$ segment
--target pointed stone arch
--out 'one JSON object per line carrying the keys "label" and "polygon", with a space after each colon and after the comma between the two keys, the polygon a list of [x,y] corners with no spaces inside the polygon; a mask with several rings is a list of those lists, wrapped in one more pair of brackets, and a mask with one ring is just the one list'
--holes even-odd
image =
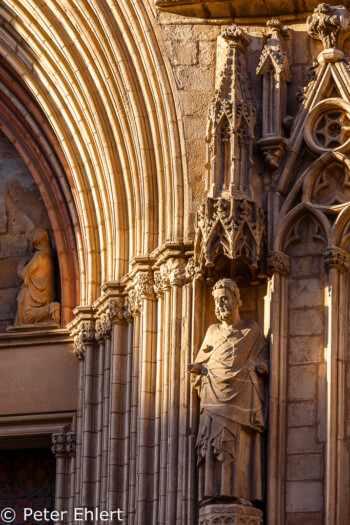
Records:
{"label": "pointed stone arch", "polygon": [[146,11],[141,5],[128,2],[116,5],[103,1],[103,8],[92,0],[83,12],[74,0],[68,2],[64,10],[39,1],[31,2],[24,1],[19,4],[5,1],[1,13],[2,24],[0,43],[0,55],[8,63],[30,100],[40,108],[46,129],[50,129],[55,154],[60,158],[71,193],[75,216],[73,221],[79,264],[80,293],[76,304],[90,304],[99,297],[102,283],[121,279],[131,268],[129,262],[132,258],[148,254],[165,241],[181,241],[184,236],[184,178],[181,149],[182,139],[172,92],[170,79],[161,56],[158,42]]}

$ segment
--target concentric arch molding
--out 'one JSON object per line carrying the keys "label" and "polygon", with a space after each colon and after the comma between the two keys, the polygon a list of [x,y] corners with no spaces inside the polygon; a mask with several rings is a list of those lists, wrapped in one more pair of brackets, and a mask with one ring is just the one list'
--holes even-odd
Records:
{"label": "concentric arch molding", "polygon": [[[319,0],[289,0],[282,2],[279,0],[258,0],[250,1],[244,0],[155,0],[155,5],[162,11],[166,11],[181,15],[205,19],[222,18],[228,18],[233,19],[237,22],[265,20],[275,16],[286,19],[295,19],[300,15],[305,16],[306,13],[310,13],[319,5]],[[350,7],[350,0],[341,3],[346,7]]]}

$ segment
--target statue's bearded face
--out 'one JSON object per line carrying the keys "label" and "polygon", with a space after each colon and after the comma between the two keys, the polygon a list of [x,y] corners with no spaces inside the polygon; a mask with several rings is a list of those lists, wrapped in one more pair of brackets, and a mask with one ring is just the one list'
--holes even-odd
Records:
{"label": "statue's bearded face", "polygon": [[215,303],[215,313],[217,317],[220,321],[226,321],[238,307],[239,302],[234,293],[228,288],[219,288],[221,289],[214,290],[213,294]]}

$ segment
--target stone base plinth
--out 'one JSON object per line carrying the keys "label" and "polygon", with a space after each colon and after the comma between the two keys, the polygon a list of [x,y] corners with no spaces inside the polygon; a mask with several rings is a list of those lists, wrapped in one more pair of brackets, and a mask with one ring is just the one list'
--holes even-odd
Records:
{"label": "stone base plinth", "polygon": [[244,506],[236,504],[210,504],[200,508],[199,515],[199,525],[263,525],[263,514],[261,510],[251,506]]}

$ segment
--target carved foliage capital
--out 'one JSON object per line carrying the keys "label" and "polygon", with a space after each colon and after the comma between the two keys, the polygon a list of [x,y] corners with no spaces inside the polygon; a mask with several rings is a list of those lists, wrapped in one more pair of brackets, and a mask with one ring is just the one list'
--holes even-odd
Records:
{"label": "carved foliage capital", "polygon": [[61,432],[52,434],[52,451],[56,457],[65,457],[74,456],[76,452],[76,436],[75,432]]}
{"label": "carved foliage capital", "polygon": [[165,290],[166,290],[169,285],[169,281],[167,275],[163,272],[165,271],[156,271],[154,275],[154,290],[157,297],[163,295]]}
{"label": "carved foliage capital", "polygon": [[95,342],[95,325],[94,321],[90,320],[88,321],[83,321],[79,323],[77,332],[74,337],[74,352],[78,359],[83,359],[85,354],[86,346],[87,344],[91,344]]}
{"label": "carved foliage capital", "polygon": [[126,306],[124,297],[119,297],[116,299],[114,299],[108,302],[108,318],[111,324],[111,326],[114,321],[125,321],[126,317]]}
{"label": "carved foliage capital", "polygon": [[134,281],[133,286],[129,291],[128,295],[125,300],[125,305],[130,315],[133,316],[140,314],[142,310],[142,299],[154,297],[154,285],[153,276],[149,273],[138,273]]}
{"label": "carved foliage capital", "polygon": [[189,259],[189,260],[186,267],[186,276],[188,280],[200,279],[202,277],[203,273],[201,270],[199,263],[193,257]]}
{"label": "carved foliage capital", "polygon": [[338,38],[341,31],[347,27],[349,22],[347,9],[343,6],[333,6],[323,3],[318,5],[314,12],[307,20],[307,26],[309,34],[314,38],[322,40],[323,45],[325,49],[336,48],[338,43]]}
{"label": "carved foliage capital", "polygon": [[112,321],[108,314],[102,314],[96,321],[95,325],[96,335],[95,333],[96,338],[98,341],[103,340],[103,339],[111,334],[112,326]]}
{"label": "carved foliage capital", "polygon": [[282,252],[269,252],[267,259],[267,269],[270,274],[276,273],[276,272],[281,274],[288,275],[290,272],[290,258]]}
{"label": "carved foliage capital", "polygon": [[340,271],[347,271],[349,266],[349,254],[345,251],[340,248],[336,247],[327,247],[323,253],[324,260],[324,264],[327,271],[332,268],[336,268]]}
{"label": "carved foliage capital", "polygon": [[242,48],[242,50],[248,46],[250,42],[250,37],[246,34],[242,28],[236,25],[232,25],[231,27],[223,29],[221,33],[222,37],[226,40],[230,42],[238,47]]}

